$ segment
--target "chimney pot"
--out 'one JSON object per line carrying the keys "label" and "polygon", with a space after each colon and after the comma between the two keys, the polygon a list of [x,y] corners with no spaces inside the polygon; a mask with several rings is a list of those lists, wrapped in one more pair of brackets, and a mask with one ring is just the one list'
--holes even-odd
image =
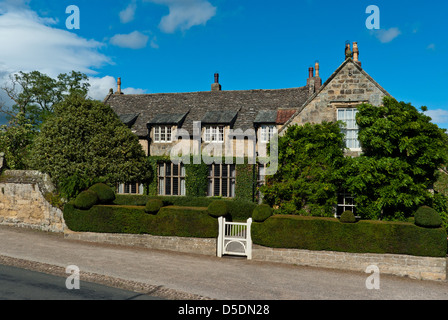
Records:
{"label": "chimney pot", "polygon": [[317,60],[315,63],[316,77],[319,77],[319,72],[320,68],[319,63]]}
{"label": "chimney pot", "polygon": [[219,83],[219,73],[215,73],[214,76],[214,82],[211,87],[211,91],[221,91],[222,89],[221,85]]}
{"label": "chimney pot", "polygon": [[313,78],[314,76],[314,71],[313,67],[309,67],[309,78]]}
{"label": "chimney pot", "polygon": [[213,83],[219,83],[219,73],[215,73],[214,76],[214,80],[215,82]]}
{"label": "chimney pot", "polygon": [[353,42],[353,58],[354,62],[358,62],[359,60],[358,61],[359,55],[359,51],[358,47],[357,42]]}
{"label": "chimney pot", "polygon": [[117,94],[122,94],[121,89],[121,80],[120,76],[117,80]]}

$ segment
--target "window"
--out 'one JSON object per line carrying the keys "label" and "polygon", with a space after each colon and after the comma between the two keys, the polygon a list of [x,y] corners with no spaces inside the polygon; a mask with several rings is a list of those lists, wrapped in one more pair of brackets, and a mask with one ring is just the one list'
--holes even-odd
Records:
{"label": "window", "polygon": [[208,196],[235,197],[235,164],[213,164],[209,165],[208,188]]}
{"label": "window", "polygon": [[260,128],[260,141],[264,143],[268,143],[276,132],[276,127],[273,125],[262,125]]}
{"label": "window", "polygon": [[336,213],[336,216],[340,216],[344,211],[352,211],[355,216],[356,216],[356,205],[355,205],[353,196],[345,192],[342,192],[338,194],[338,201]]}
{"label": "window", "polygon": [[143,184],[139,183],[122,183],[117,185],[117,193],[120,194],[142,194],[144,193],[143,186],[144,188]]}
{"label": "window", "polygon": [[204,140],[205,142],[210,143],[214,142],[217,143],[223,143],[224,141],[224,126],[207,126],[206,128],[205,126]]}
{"label": "window", "polygon": [[346,147],[352,150],[356,151],[361,150],[361,147],[358,138],[358,133],[359,129],[356,123],[356,113],[358,112],[356,108],[341,108],[337,110],[337,121],[343,121],[346,125],[342,130],[345,136],[345,141]]}
{"label": "window", "polygon": [[162,195],[185,196],[185,166],[182,164],[175,164],[171,162],[165,163],[159,163],[158,168],[158,194]]}
{"label": "window", "polygon": [[[266,182],[266,174],[267,164],[260,164],[260,162],[257,166],[257,189],[264,185]],[[258,190],[257,191],[257,197],[259,202],[261,203],[263,197],[262,193]]]}
{"label": "window", "polygon": [[172,141],[172,128],[169,126],[156,126],[154,129],[154,142],[159,143],[171,143]]}

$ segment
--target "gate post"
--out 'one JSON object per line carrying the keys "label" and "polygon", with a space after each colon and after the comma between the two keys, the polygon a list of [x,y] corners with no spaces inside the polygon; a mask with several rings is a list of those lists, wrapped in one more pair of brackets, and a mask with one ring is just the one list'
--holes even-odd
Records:
{"label": "gate post", "polygon": [[247,252],[247,259],[250,260],[252,259],[252,245],[251,230],[252,218],[249,218],[247,221],[247,232],[246,236],[247,240],[246,242]]}
{"label": "gate post", "polygon": [[217,255],[218,257],[222,257],[223,251],[224,234],[225,218],[222,217],[222,216],[218,218],[219,227],[218,225],[218,228],[219,230],[217,242]]}

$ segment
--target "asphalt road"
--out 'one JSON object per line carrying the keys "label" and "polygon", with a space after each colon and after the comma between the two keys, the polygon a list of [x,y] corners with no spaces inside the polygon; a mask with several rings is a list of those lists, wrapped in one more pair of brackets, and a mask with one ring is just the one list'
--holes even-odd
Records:
{"label": "asphalt road", "polygon": [[380,275],[379,289],[370,289],[366,287],[366,281],[370,275],[365,273],[251,261],[239,258],[222,258],[120,246],[105,245],[69,240],[60,235],[31,230],[0,226],[0,263],[65,276],[65,268],[70,265],[77,265],[81,272],[81,280],[104,284],[171,300],[182,299],[202,300],[206,299],[231,300],[448,300],[448,281],[424,281],[388,275]]}
{"label": "asphalt road", "polygon": [[[153,297],[143,294],[83,281],[79,279],[79,287],[74,273],[67,274],[67,278],[9,266],[0,265],[0,300],[159,300],[160,298]],[[68,282],[70,289],[65,285],[68,277]]]}

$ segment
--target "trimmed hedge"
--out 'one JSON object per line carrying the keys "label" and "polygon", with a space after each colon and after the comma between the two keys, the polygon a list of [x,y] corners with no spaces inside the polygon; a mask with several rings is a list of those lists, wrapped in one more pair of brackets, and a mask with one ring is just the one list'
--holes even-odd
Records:
{"label": "trimmed hedge", "polygon": [[207,214],[206,208],[197,208],[170,206],[161,208],[157,215],[146,214],[144,206],[95,205],[89,210],[80,210],[75,208],[71,202],[64,206],[64,219],[69,229],[73,231],[82,232],[114,233],[145,234],[164,236],[193,237],[200,238],[216,238],[218,235],[218,221]]}
{"label": "trimmed hedge", "polygon": [[164,206],[170,206],[201,207],[208,207],[213,201],[218,200],[227,201],[229,213],[229,215],[233,221],[245,221],[252,216],[252,213],[257,204],[253,202],[230,199],[224,199],[213,197],[199,197],[177,196],[158,196],[136,195],[127,195],[117,194],[114,202],[113,203],[117,205],[145,206],[149,199],[159,199],[163,201]]}
{"label": "trimmed hedge", "polygon": [[356,218],[352,211],[347,210],[342,213],[340,217],[340,222],[343,223],[354,223],[356,222]]}
{"label": "trimmed hedge", "polygon": [[283,215],[275,215],[261,223],[253,222],[252,227],[252,237],[254,244],[277,248],[290,248],[312,250],[321,250],[360,253],[376,253],[405,254],[419,256],[445,257],[447,250],[447,234],[444,228],[422,228],[410,223],[374,221],[360,221],[356,223],[342,223],[334,218],[323,218]]}
{"label": "trimmed hedge", "polygon": [[108,204],[112,203],[115,199],[115,193],[112,189],[112,188],[107,185],[103,183],[97,183],[90,187],[89,190],[95,191],[98,196],[99,203],[104,204]]}
{"label": "trimmed hedge", "polygon": [[430,207],[426,206],[422,206],[416,210],[414,217],[415,219],[415,224],[418,226],[428,228],[437,228],[441,226],[442,224],[442,220],[440,216],[436,210]]}
{"label": "trimmed hedge", "polygon": [[82,210],[87,210],[91,208],[93,206],[98,203],[99,199],[97,193],[92,190],[85,190],[87,191],[82,191],[76,198],[73,203],[76,208]]}
{"label": "trimmed hedge", "polygon": [[207,208],[207,211],[209,215],[215,218],[228,216],[229,212],[228,205],[228,201],[224,200],[216,200],[212,202],[211,202]]}
{"label": "trimmed hedge", "polygon": [[269,205],[265,204],[261,204],[254,208],[252,216],[254,222],[262,222],[269,218],[271,215],[272,217],[273,210]]}
{"label": "trimmed hedge", "polygon": [[157,214],[162,207],[163,207],[163,203],[161,200],[157,199],[149,199],[145,206],[145,212],[151,214]]}

